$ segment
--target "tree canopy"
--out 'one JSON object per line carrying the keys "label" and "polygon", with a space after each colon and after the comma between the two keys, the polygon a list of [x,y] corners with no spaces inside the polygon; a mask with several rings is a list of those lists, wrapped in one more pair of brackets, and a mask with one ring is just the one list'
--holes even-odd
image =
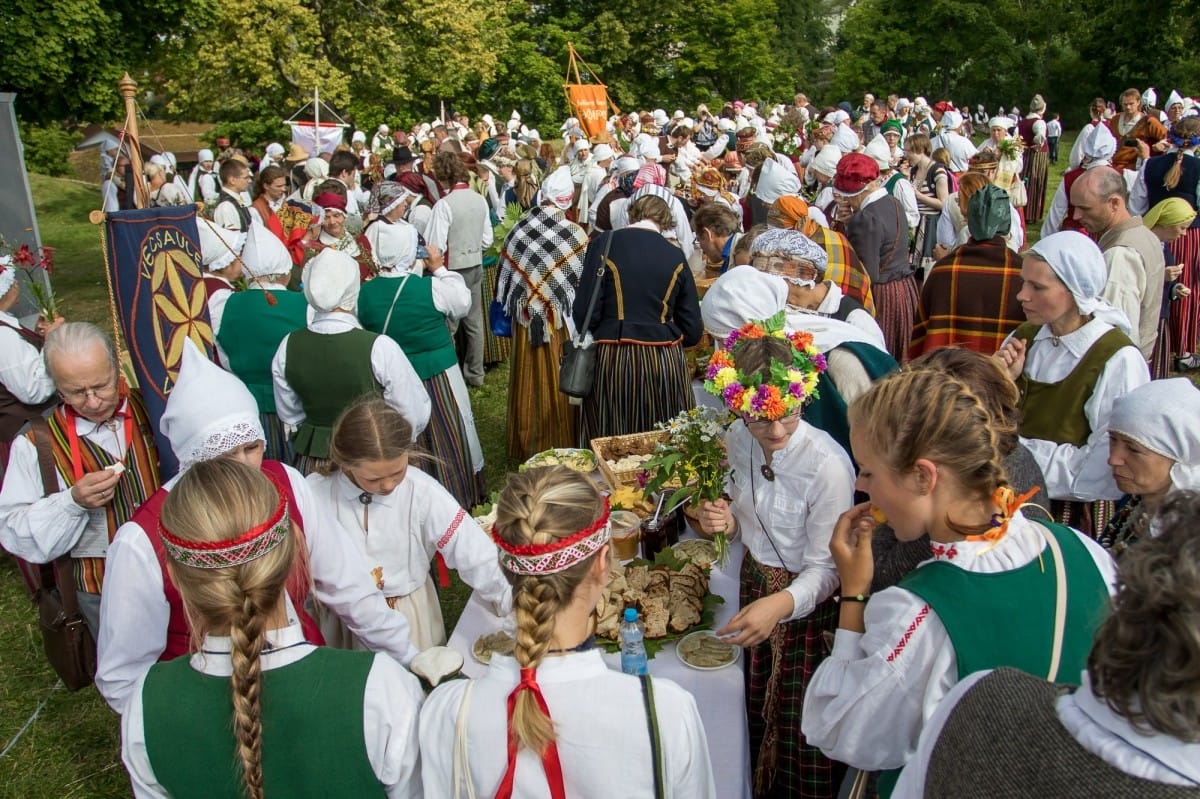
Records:
{"label": "tree canopy", "polygon": [[533,126],[560,120],[567,110],[562,89],[569,41],[575,45],[620,108],[686,107],[736,98],[783,102],[802,89],[818,104],[857,99],[865,91],[1025,108],[1034,92],[1041,92],[1054,107],[1080,117],[1092,95],[1114,96],[1126,86],[1197,89],[1200,67],[1186,48],[1200,33],[1200,4],[1172,4],[1149,14],[1134,0],[928,0],[902,8],[882,0],[632,0],[616,6],[596,0],[420,0],[138,0],[0,0],[0,89],[19,92],[18,113],[28,123],[91,121],[119,116],[118,77],[127,70],[151,93],[155,113],[267,131],[309,99],[314,88],[338,111],[364,129],[383,121],[401,125],[432,117],[442,104],[472,116],[516,110]]}

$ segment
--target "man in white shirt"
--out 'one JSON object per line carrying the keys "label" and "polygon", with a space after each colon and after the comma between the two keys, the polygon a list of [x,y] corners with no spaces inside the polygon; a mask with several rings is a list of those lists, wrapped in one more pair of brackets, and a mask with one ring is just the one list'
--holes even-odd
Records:
{"label": "man in white shirt", "polygon": [[460,325],[466,337],[466,350],[462,365],[465,381],[472,387],[482,386],[484,377],[483,360],[484,343],[482,289],[482,252],[493,244],[493,233],[487,201],[470,188],[468,171],[457,154],[437,153],[434,162],[434,176],[448,193],[434,205],[425,237],[427,244],[440,250],[444,255],[448,268],[461,274],[472,294],[472,307],[466,317],[452,325],[455,333]]}
{"label": "man in white shirt", "polygon": [[220,168],[221,189],[214,208],[212,216],[214,223],[223,228],[247,233],[251,221],[248,206],[243,200],[243,193],[247,192],[251,184],[252,178],[249,166],[243,161],[236,159],[230,159],[222,164]]}

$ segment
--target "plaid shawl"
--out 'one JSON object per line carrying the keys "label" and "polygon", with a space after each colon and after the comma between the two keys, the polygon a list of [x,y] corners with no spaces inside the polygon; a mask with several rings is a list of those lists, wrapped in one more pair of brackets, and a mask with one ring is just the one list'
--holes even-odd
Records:
{"label": "plaid shawl", "polygon": [[1016,296],[1020,287],[1020,259],[999,237],[987,242],[978,242],[973,239],[936,263],[924,282],[908,355],[910,359],[942,346],[963,346],[986,355],[995,353],[1009,333],[1026,321]]}
{"label": "plaid shawl", "polygon": [[824,248],[828,257],[825,278],[839,285],[844,295],[858,300],[872,316],[877,316],[870,279],[857,255],[844,234],[819,226],[810,237]]}
{"label": "plaid shawl", "polygon": [[511,318],[527,329],[530,342],[536,346],[550,341],[550,330],[559,328],[563,316],[571,313],[576,289],[581,276],[588,239],[583,229],[567,219],[563,210],[541,204],[533,208],[510,230],[502,245],[496,297]]}

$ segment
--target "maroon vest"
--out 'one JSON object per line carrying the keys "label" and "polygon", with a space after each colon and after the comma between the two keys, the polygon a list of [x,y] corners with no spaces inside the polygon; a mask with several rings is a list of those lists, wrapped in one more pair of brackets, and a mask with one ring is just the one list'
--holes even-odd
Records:
{"label": "maroon vest", "polygon": [[[0,383],[0,468],[6,465],[8,446],[24,426],[31,420],[57,404],[57,399],[53,394],[44,403],[33,405],[27,404],[18,399],[7,387]],[[27,342],[33,346],[40,352],[43,344],[42,337],[21,327],[0,322],[0,326],[8,327],[14,330]]]}
{"label": "maroon vest", "polygon": [[1086,233],[1081,223],[1074,219],[1074,212],[1075,208],[1070,201],[1070,193],[1074,182],[1083,175],[1086,170],[1082,167],[1078,167],[1065,173],[1063,177],[1063,190],[1065,191],[1068,205],[1065,218],[1060,228],[1061,231],[1070,230],[1074,230]]}
{"label": "maroon vest", "polygon": [[[171,580],[167,564],[167,555],[158,531],[162,505],[169,492],[165,488],[161,488],[135,512],[131,520],[140,527],[152,544],[161,570],[164,594],[170,609],[166,646],[158,659],[161,663],[192,652],[192,636],[179,591]],[[303,609],[309,592],[310,579],[305,551],[297,557],[287,583],[286,588],[298,617],[306,640],[314,645],[324,645],[325,641],[316,623]],[[275,478],[287,493],[289,515],[297,530],[299,546],[304,547],[303,519],[287,474],[282,464],[276,461],[264,460],[261,469]]]}
{"label": "maroon vest", "polygon": [[1024,144],[1026,149],[1034,150],[1044,152],[1048,152],[1048,141],[1043,143],[1039,146],[1034,143],[1034,124],[1039,120],[1035,118],[1024,118],[1018,122],[1017,131]]}

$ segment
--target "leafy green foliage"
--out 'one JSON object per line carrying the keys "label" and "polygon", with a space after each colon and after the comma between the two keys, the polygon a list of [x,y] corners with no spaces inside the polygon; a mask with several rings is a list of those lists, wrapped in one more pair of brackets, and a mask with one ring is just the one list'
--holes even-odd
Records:
{"label": "leafy green foliage", "polygon": [[24,151],[24,159],[28,171],[53,176],[60,176],[69,173],[68,157],[81,139],[81,134],[65,130],[61,125],[53,124],[42,125],[32,124],[22,124],[19,129]]}

